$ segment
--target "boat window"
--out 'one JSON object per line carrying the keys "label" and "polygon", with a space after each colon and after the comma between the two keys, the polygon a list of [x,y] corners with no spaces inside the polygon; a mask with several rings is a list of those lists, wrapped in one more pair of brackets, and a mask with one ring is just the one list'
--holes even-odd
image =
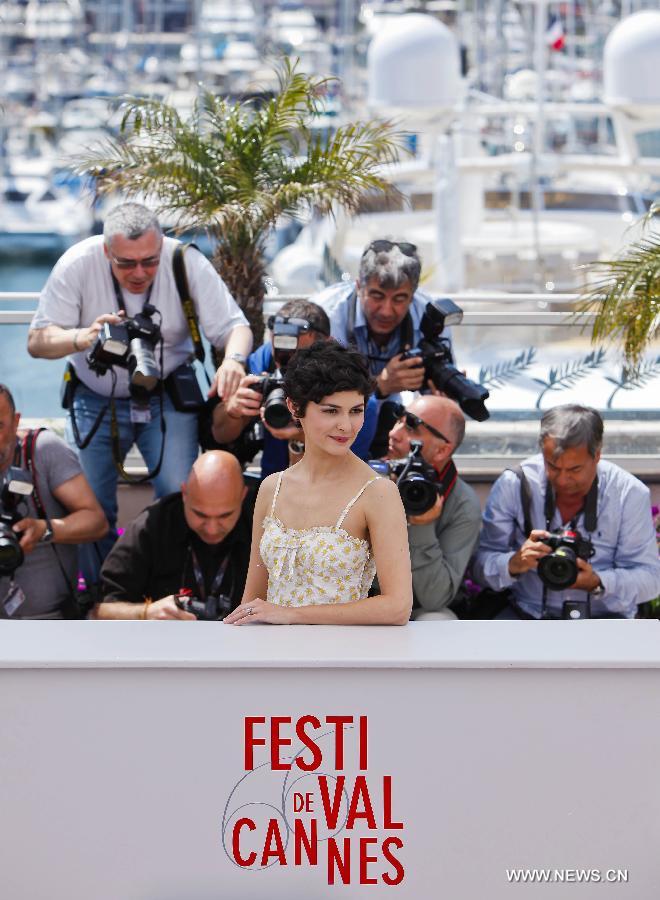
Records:
{"label": "boat window", "polygon": [[20,203],[25,202],[29,194],[14,188],[9,188],[4,192],[4,196],[5,200],[9,202]]}
{"label": "boat window", "polygon": [[630,205],[631,198],[624,195],[605,193],[565,191],[546,191],[544,195],[545,209],[550,210],[619,212],[634,208]]}

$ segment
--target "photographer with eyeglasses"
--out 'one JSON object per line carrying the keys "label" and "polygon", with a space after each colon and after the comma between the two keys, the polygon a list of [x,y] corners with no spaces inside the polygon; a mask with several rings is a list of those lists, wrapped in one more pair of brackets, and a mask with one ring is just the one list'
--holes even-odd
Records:
{"label": "photographer with eyeglasses", "polygon": [[[241,380],[238,390],[225,402],[219,403],[213,411],[212,436],[216,443],[233,451],[242,462],[250,461],[261,448],[261,478],[285,469],[302,458],[304,450],[304,435],[299,423],[293,420],[286,405],[282,384],[283,375],[290,360],[297,350],[309,347],[318,340],[330,340],[330,323],[324,310],[316,304],[306,300],[298,299],[285,303],[276,315],[270,317],[268,324],[271,338],[249,355],[247,363],[248,375]],[[365,422],[351,450],[363,459],[367,457],[370,444],[375,432],[378,412],[378,402],[370,396],[365,407]]]}
{"label": "photographer with eyeglasses", "polygon": [[472,488],[459,477],[452,456],[463,440],[465,429],[465,419],[458,405],[446,397],[427,395],[416,398],[407,409],[398,403],[394,409],[397,422],[390,432],[386,464],[389,475],[397,481],[407,515],[413,586],[413,620],[455,619],[449,607],[459,593],[467,565],[478,543],[481,524],[481,510],[478,498]]}
{"label": "photographer with eyeglasses", "polygon": [[311,299],[324,308],[330,319],[332,336],[345,346],[355,346],[368,360],[371,374],[376,378],[376,395],[381,407],[377,434],[372,446],[372,456],[379,457],[386,452],[388,433],[394,421],[391,403],[400,401],[400,392],[421,390],[426,387],[425,366],[420,356],[402,358],[405,351],[418,346],[422,338],[420,323],[431,297],[418,289],[421,270],[421,262],[415,245],[409,242],[380,239],[371,242],[362,253],[357,281],[345,281],[329,286]]}
{"label": "photographer with eyeglasses", "polygon": [[183,265],[188,297],[183,296],[174,269],[181,242],[163,235],[155,214],[139,203],[125,203],[114,208],[105,219],[103,235],[93,236],[71,247],[57,262],[43,290],[29,331],[28,350],[32,356],[48,359],[68,358],[62,402],[68,412],[67,441],[77,449],[83,470],[103,508],[112,529],[107,537],[82,555],[81,567],[88,583],[98,583],[99,567],[116,538],[118,473],[125,477],[123,462],[133,442],[137,444],[147,464],[157,498],[177,490],[185,480],[198,453],[197,414],[180,401],[180,387],[189,383],[190,363],[199,342],[198,324],[213,347],[224,348],[224,359],[210,384],[209,395],[229,396],[238,387],[252,343],[252,335],[245,318],[210,262],[197,249],[189,248]]}

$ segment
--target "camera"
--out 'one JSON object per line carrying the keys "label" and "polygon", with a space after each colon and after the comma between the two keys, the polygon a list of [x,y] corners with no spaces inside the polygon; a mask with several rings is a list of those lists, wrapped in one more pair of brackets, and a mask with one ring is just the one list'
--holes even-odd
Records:
{"label": "camera", "polygon": [[407,515],[420,515],[431,509],[435,503],[439,493],[436,470],[421,458],[422,441],[412,440],[410,453],[406,458],[397,460],[370,461],[369,466],[377,473],[387,478],[394,476]]}
{"label": "camera", "polygon": [[264,418],[267,424],[274,428],[282,428],[287,426],[291,423],[292,417],[286,403],[286,396],[283,386],[283,375],[279,368],[275,373],[259,377],[258,381],[250,384],[250,388],[261,393],[264,399]]}
{"label": "camera", "polygon": [[567,588],[576,581],[579,571],[576,560],[579,558],[586,561],[593,556],[595,552],[592,542],[588,539],[582,537],[579,531],[565,528],[560,528],[553,532],[547,538],[541,538],[542,542],[552,548],[553,552],[539,560],[537,568],[537,573],[546,587],[553,590],[561,590]]}
{"label": "camera", "polygon": [[198,620],[209,621],[216,621],[224,619],[229,613],[232,607],[232,603],[231,598],[223,594],[215,595],[211,595],[204,601],[191,594],[181,592],[176,596],[175,601],[177,607],[196,616]]}
{"label": "camera", "polygon": [[152,392],[160,379],[160,369],[156,362],[154,349],[161,337],[160,326],[151,319],[157,311],[155,307],[146,303],[142,312],[117,324],[104,323],[87,357],[88,366],[99,375],[104,375],[112,366],[119,366],[128,370],[131,385]]}
{"label": "camera", "polygon": [[286,404],[286,396],[283,386],[283,373],[298,347],[298,342],[301,335],[319,331],[319,326],[314,326],[305,318],[283,316],[278,314],[269,317],[267,324],[270,331],[273,350],[273,359],[277,368],[273,374],[262,376],[250,386],[253,390],[260,391],[264,399],[264,418],[267,424],[274,428],[283,428],[291,424],[292,417]]}
{"label": "camera", "polygon": [[26,516],[28,511],[25,502],[26,498],[32,494],[33,488],[33,483],[28,473],[16,467],[10,467],[5,476],[0,494],[0,576],[10,575],[24,562],[24,554],[20,544],[20,538],[13,530],[12,526]]}
{"label": "camera", "polygon": [[462,320],[463,312],[454,302],[448,299],[428,302],[420,323],[420,328],[423,338],[418,347],[405,351],[400,358],[405,359],[420,357],[425,370],[425,379],[431,379],[436,388],[458,403],[465,414],[478,421],[483,421],[490,417],[484,402],[489,396],[488,390],[467,378],[454,366],[449,340],[440,336],[446,325],[459,324]]}

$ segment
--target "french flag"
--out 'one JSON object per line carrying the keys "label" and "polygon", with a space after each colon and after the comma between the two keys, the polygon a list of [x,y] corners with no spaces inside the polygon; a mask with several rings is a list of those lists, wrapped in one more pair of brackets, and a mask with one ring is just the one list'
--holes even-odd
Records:
{"label": "french flag", "polygon": [[546,42],[552,50],[559,51],[565,48],[565,34],[560,16],[550,15],[548,28],[546,32]]}

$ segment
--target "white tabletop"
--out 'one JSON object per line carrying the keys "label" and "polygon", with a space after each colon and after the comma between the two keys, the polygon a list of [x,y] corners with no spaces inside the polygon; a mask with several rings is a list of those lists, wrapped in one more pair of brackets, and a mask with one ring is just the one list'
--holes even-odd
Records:
{"label": "white tabletop", "polygon": [[587,620],[575,622],[461,621],[411,623],[404,627],[273,626],[261,625],[234,627],[219,623],[185,622],[0,621],[0,668],[227,668],[311,668],[660,668],[660,622],[653,620]]}

